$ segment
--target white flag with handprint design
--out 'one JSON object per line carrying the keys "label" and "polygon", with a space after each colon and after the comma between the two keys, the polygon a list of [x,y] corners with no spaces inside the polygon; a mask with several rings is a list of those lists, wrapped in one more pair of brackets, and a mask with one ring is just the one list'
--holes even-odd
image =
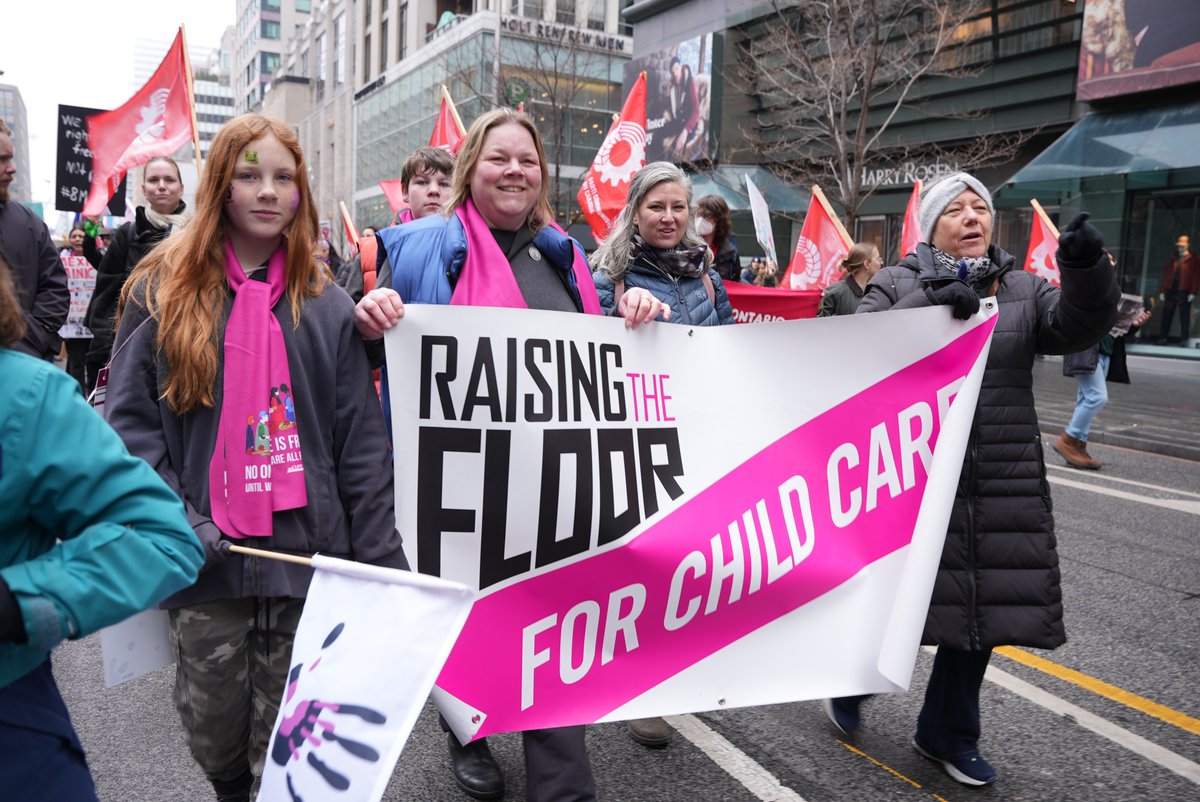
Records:
{"label": "white flag with handprint design", "polygon": [[404,571],[319,556],[313,556],[314,574],[293,646],[288,680],[268,750],[258,802],[320,802],[324,800],[375,802],[382,797],[396,762],[470,610],[475,593],[461,584]]}

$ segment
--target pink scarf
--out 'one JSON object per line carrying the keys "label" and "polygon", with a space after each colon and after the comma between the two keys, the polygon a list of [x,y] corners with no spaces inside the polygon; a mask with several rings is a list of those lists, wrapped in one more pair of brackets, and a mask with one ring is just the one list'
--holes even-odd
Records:
{"label": "pink scarf", "polygon": [[287,355],[282,330],[271,310],[284,294],[286,283],[286,250],[281,246],[269,259],[266,283],[248,278],[227,239],[226,246],[226,275],[236,297],[225,330],[224,351],[223,395],[216,443],[209,473],[212,520],[224,534],[238,539],[254,536],[270,537],[273,530],[273,512],[304,507],[307,501],[303,464]]}
{"label": "pink scarf", "polygon": [[[486,222],[471,199],[454,211],[464,227],[467,241],[467,255],[450,302],[453,305],[464,305],[521,308],[528,308],[506,256],[497,243]],[[573,263],[572,267],[584,312],[590,314],[602,314],[591,272],[579,249],[572,244]],[[564,231],[552,221],[550,226],[566,236]]]}

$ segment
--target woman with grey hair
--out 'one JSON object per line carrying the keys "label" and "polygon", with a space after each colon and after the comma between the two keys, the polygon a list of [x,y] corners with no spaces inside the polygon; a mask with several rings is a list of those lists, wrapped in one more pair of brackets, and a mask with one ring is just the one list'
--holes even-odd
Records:
{"label": "woman with grey hair", "polygon": [[609,236],[591,258],[594,279],[602,310],[609,315],[619,310],[624,294],[634,289],[648,291],[665,305],[661,319],[680,324],[706,326],[734,323],[732,308],[720,277],[712,267],[711,250],[695,230],[691,206],[692,186],[686,174],[676,165],[666,162],[655,162],[640,168],[631,181],[626,204],[619,215]]}
{"label": "woman with grey hair", "polygon": [[[1099,341],[1112,325],[1119,292],[1103,248],[1102,234],[1080,213],[1062,231],[1056,256],[1062,289],[1023,269],[1014,257],[992,243],[994,208],[990,192],[973,176],[957,172],[928,187],[921,196],[918,217],[923,241],[897,265],[881,269],[868,284],[856,314],[938,305],[949,306],[955,319],[968,320],[980,307],[980,297],[996,297],[999,310],[922,638],[937,649],[912,744],[917,753],[939,764],[956,782],[975,787],[993,784],[998,775],[980,752],[980,689],[993,647],[1005,645],[1052,649],[1065,643],[1059,564],[1040,431],[1034,406],[1032,369],[1036,353],[1064,354],[1082,350]],[[860,726],[860,706],[865,696],[825,700],[825,713],[842,732],[852,735]]]}
{"label": "woman with grey hair", "polygon": [[[597,293],[604,314],[620,314],[622,300],[633,291],[649,292],[663,304],[662,320],[686,325],[707,326],[734,323],[732,309],[719,274],[712,267],[712,251],[695,230],[691,207],[692,185],[684,171],[669,162],[653,162],[638,170],[630,184],[627,200],[608,237],[590,259]],[[630,720],[628,733],[635,741],[651,748],[663,748],[670,742],[670,729],[662,717]]]}

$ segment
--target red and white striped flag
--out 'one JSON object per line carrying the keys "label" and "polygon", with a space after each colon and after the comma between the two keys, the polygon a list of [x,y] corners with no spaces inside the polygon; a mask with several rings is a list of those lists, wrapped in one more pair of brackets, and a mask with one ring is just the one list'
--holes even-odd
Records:
{"label": "red and white striped flag", "polygon": [[913,190],[907,205],[903,221],[900,252],[899,256],[902,260],[906,255],[914,251],[917,245],[922,239],[919,222],[919,198],[922,188],[922,180],[916,179]]}
{"label": "red and white striped flag", "polygon": [[830,205],[819,186],[814,184],[812,188],[812,199],[790,264],[781,281],[780,286],[787,289],[822,289],[838,279],[838,267],[841,260],[847,255],[852,244],[852,240]]}
{"label": "red and white striped flag", "polygon": [[92,181],[82,213],[86,218],[100,215],[128,170],[158,156],[170,156],[194,138],[190,78],[186,62],[183,32],[181,28],[168,53],[147,83],[128,101],[117,109],[88,117],[88,145],[92,152]]}
{"label": "red and white striped flag", "polygon": [[600,148],[577,196],[580,205],[596,239],[603,240],[607,235],[611,225],[625,205],[630,182],[633,176],[646,162],[646,77],[643,71],[634,84],[624,104],[620,117],[611,128]]}
{"label": "red and white striped flag", "polygon": [[1030,239],[1024,269],[1041,277],[1056,286],[1060,286],[1060,272],[1056,261],[1059,233],[1037,200],[1033,199],[1031,203],[1034,209]]}

